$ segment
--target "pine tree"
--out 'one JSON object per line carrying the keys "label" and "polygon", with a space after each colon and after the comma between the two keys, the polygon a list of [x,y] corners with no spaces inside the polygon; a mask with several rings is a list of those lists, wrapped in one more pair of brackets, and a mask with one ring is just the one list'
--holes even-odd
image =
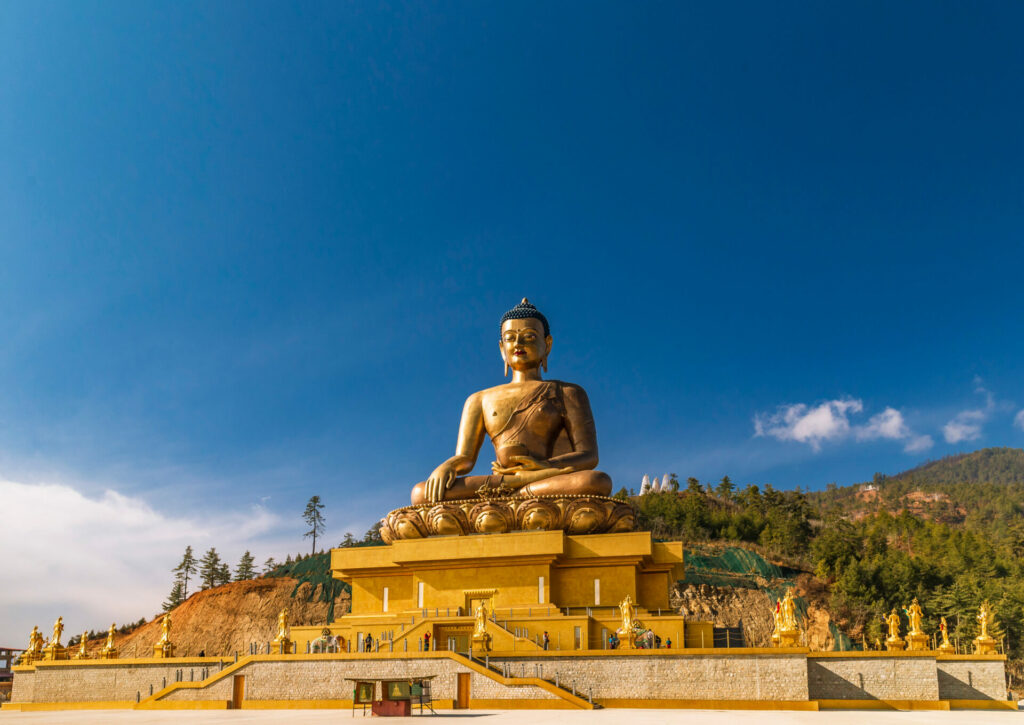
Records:
{"label": "pine tree", "polygon": [[352,547],[357,543],[354,537],[351,532],[346,532],[343,541],[338,545],[345,548]]}
{"label": "pine tree", "polygon": [[694,477],[689,477],[687,480],[687,493],[694,493],[698,494],[703,493],[703,490],[700,483],[698,479]]}
{"label": "pine tree", "polygon": [[170,594],[166,602],[162,605],[165,612],[170,611],[176,607],[184,601],[184,588],[183,583],[180,579],[176,579],[173,586]]}
{"label": "pine tree", "polygon": [[308,500],[303,516],[303,520],[310,526],[310,530],[304,534],[304,538],[312,537],[313,541],[312,550],[315,554],[317,537],[322,535],[325,529],[325,519],[321,512],[324,506],[319,496],[315,495]]}
{"label": "pine tree", "polygon": [[242,556],[236,568],[234,578],[235,581],[241,581],[255,578],[254,558],[248,550]]}
{"label": "pine tree", "polygon": [[197,563],[191,546],[187,546],[181,563],[171,571],[177,575],[176,581],[182,581],[182,601],[188,598],[188,588],[189,578],[197,573]]}
{"label": "pine tree", "polygon": [[218,586],[229,583],[231,580],[231,574],[229,565],[225,562],[223,562],[217,567],[216,584]]}
{"label": "pine tree", "polygon": [[207,589],[216,586],[221,572],[221,559],[215,548],[211,547],[204,555],[199,564],[199,574],[203,589]]}
{"label": "pine tree", "polygon": [[278,563],[274,559],[273,557],[269,557],[265,562],[263,566],[263,574],[265,575],[269,573],[278,567]]}
{"label": "pine tree", "polygon": [[715,490],[718,497],[724,500],[731,500],[734,489],[734,486],[730,478],[726,474],[721,480]]}

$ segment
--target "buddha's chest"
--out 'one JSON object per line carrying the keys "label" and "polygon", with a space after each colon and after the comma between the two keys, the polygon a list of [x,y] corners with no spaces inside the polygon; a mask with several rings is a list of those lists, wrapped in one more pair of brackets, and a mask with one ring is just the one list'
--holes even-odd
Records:
{"label": "buddha's chest", "polygon": [[517,433],[528,434],[544,437],[557,433],[563,422],[562,412],[553,395],[544,395],[550,392],[550,388],[539,389],[537,387],[504,389],[490,393],[481,401],[485,428],[492,437],[505,431],[515,430]]}

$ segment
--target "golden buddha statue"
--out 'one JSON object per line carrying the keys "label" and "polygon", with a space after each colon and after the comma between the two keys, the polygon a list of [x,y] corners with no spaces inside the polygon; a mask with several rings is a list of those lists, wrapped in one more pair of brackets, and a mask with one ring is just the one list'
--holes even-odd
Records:
{"label": "golden buddha statue", "polygon": [[106,659],[117,659],[117,649],[115,645],[115,641],[116,623],[112,623],[108,631],[106,642],[100,651],[99,658]]}
{"label": "golden buddha statue", "polygon": [[89,657],[87,649],[88,641],[88,632],[83,632],[80,639],[78,652],[74,655],[73,659],[88,659]]}
{"label": "golden buddha statue", "polygon": [[[546,370],[553,342],[547,318],[525,299],[501,317],[499,347],[507,371],[512,370],[512,381],[470,395],[463,408],[455,455],[438,466],[427,479],[414,487],[411,497],[413,505],[470,498],[487,491],[525,496],[558,494],[609,496],[613,484],[607,475],[594,470],[598,462],[595,426],[587,395],[581,387],[570,383],[541,380],[541,370]],[[498,459],[491,465],[492,475],[466,476],[475,465],[485,435],[490,436]]]}
{"label": "golden buddha statue", "polygon": [[911,635],[921,634],[923,632],[922,627],[922,620],[923,612],[916,596],[912,602],[911,606],[904,611],[908,618],[908,634]]}

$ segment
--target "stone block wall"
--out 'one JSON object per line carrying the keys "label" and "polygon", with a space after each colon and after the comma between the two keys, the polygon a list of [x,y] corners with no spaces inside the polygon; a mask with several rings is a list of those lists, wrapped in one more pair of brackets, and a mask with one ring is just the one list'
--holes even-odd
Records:
{"label": "stone block wall", "polygon": [[595,699],[645,699],[807,701],[808,697],[807,673],[804,654],[723,654],[659,655],[640,652],[636,654],[617,654],[585,656],[504,657],[491,663],[509,662],[514,676],[521,676],[524,663],[526,676],[533,676],[537,665],[542,666],[542,675],[551,680],[557,671],[561,686],[570,687],[575,680],[577,691],[585,696],[591,693]]}
{"label": "stone block wall", "polygon": [[207,658],[146,663],[127,661],[41,663],[37,664],[34,672],[20,672],[16,674],[12,702],[62,702],[135,701],[137,692],[144,698],[149,696],[149,688],[152,684],[155,692],[160,690],[165,677],[168,684],[174,683],[176,669],[184,669],[186,681],[192,669],[197,677],[204,667],[209,668],[212,674],[220,670],[220,659]]}
{"label": "stone block wall", "polygon": [[162,699],[169,701],[198,700],[223,700],[231,698],[232,675],[245,675],[245,700],[351,700],[354,679],[381,679],[434,676],[431,687],[433,699],[455,699],[457,673],[470,673],[470,690],[472,699],[559,699],[538,685],[506,686],[446,657],[370,658],[342,658],[327,655],[305,657],[289,660],[257,659],[204,689],[179,688]]}
{"label": "stone block wall", "polygon": [[842,653],[843,657],[823,656],[832,653],[814,653],[807,656],[807,680],[810,699],[871,700],[901,700],[934,701],[940,699],[935,655],[914,656],[910,655],[891,655],[857,656],[853,653]]}
{"label": "stone block wall", "polygon": [[939,695],[941,699],[983,700],[987,699],[1006,700],[1007,688],[1005,680],[1005,669],[1003,661],[960,659],[949,659],[939,658],[937,662]]}

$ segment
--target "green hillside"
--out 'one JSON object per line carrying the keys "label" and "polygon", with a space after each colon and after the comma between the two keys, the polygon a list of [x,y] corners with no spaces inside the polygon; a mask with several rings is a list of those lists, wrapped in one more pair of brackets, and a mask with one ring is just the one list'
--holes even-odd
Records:
{"label": "green hillside", "polygon": [[985,448],[974,452],[951,455],[935,461],[930,461],[894,476],[895,480],[946,484],[967,483],[1024,484],[1024,449],[1004,448]]}

